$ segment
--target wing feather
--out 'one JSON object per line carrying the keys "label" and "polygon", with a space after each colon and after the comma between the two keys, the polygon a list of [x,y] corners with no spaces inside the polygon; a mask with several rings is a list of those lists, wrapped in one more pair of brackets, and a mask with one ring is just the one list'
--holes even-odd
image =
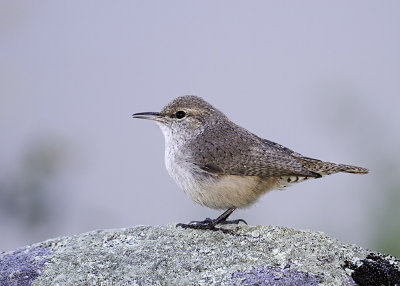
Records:
{"label": "wing feather", "polygon": [[232,123],[227,125],[210,127],[206,129],[194,140],[188,143],[188,148],[192,162],[204,171],[213,174],[231,175],[252,176],[266,177],[289,176],[298,176],[319,177],[319,175],[303,168],[301,161],[291,155],[301,155],[281,145],[268,140],[262,139],[243,128]]}

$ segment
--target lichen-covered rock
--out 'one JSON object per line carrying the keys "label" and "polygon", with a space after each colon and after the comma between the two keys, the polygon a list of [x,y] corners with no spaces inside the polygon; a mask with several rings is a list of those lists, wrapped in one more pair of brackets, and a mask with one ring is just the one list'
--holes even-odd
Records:
{"label": "lichen-covered rock", "polygon": [[125,229],[95,231],[75,236],[53,239],[11,252],[0,254],[0,285],[164,285],[326,285],[363,285],[377,275],[382,278],[379,283],[390,281],[392,286],[399,282],[399,261],[393,258],[371,253],[357,246],[342,243],[323,234],[310,231],[301,231],[283,227],[261,226],[231,226],[234,234],[212,231],[182,229],[172,225],[164,227],[141,226]]}

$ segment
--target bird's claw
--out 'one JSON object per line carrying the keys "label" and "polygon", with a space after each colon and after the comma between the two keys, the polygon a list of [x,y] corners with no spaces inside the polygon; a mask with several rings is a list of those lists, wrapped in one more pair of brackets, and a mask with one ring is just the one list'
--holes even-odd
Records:
{"label": "bird's claw", "polygon": [[242,219],[237,219],[235,220],[227,220],[219,222],[219,224],[239,224],[241,222],[247,225],[249,224],[244,220]]}
{"label": "bird's claw", "polygon": [[175,226],[180,227],[181,227],[185,229],[189,228],[194,229],[208,230],[217,231],[221,231],[225,233],[229,233],[232,234],[233,232],[232,230],[228,229],[221,228],[217,228],[216,225],[221,224],[238,224],[241,222],[247,225],[246,221],[242,219],[230,220],[222,220],[218,221],[217,219],[206,218],[205,220],[201,221],[192,221],[187,224],[180,223]]}
{"label": "bird's claw", "polygon": [[193,221],[188,224],[179,223],[175,226],[180,227],[181,227],[185,229],[189,228],[194,229],[209,230],[216,231],[220,231],[224,233],[233,234],[234,234],[234,231],[230,229],[219,228],[215,227],[212,223],[203,223],[203,221],[197,222],[198,221],[194,222]]}

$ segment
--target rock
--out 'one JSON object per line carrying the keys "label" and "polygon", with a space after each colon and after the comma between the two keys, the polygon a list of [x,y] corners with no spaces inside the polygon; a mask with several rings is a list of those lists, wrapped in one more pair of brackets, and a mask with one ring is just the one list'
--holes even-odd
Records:
{"label": "rock", "polygon": [[155,226],[141,226],[125,229],[95,231],[75,236],[52,239],[14,251],[0,254],[0,285],[117,285],[121,286],[136,285],[365,285],[391,285],[400,284],[400,262],[392,257],[372,253],[357,246],[344,243],[318,232],[296,230],[284,227],[262,226],[223,226],[233,230],[234,234],[212,231],[183,229],[170,225],[165,227]]}

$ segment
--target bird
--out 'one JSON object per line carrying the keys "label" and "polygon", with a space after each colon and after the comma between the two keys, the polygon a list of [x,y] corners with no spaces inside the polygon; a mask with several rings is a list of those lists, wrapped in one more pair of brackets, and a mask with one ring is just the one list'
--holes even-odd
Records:
{"label": "bird", "polygon": [[219,210],[226,210],[216,219],[207,218],[202,221],[192,221],[186,224],[182,223],[176,225],[185,228],[216,230],[225,230],[217,225],[243,222],[247,224],[243,219],[228,220],[229,216],[238,208],[245,208],[253,204],[264,194],[274,189],[281,190],[291,185],[311,179],[315,179],[340,172],[359,174],[366,174],[370,171],[365,168],[349,165],[327,162],[302,155],[282,145],[260,137],[233,122],[222,112],[200,97],[193,95],[186,95],[175,98],[158,112],[142,112],[132,114],[133,118],[153,120],[158,124],[165,138],[165,163],[168,173],[187,195],[195,202],[203,206]]}

